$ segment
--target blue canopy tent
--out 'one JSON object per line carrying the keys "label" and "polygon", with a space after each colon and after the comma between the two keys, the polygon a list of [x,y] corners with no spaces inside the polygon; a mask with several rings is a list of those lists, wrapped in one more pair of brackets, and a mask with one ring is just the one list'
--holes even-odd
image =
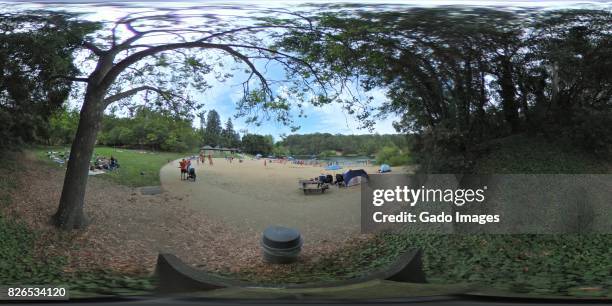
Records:
{"label": "blue canopy tent", "polygon": [[365,179],[366,182],[369,177],[367,173],[362,169],[358,169],[360,170],[350,170],[346,172],[343,174],[343,178],[345,183],[345,186],[348,187],[355,185],[361,184]]}
{"label": "blue canopy tent", "polygon": [[333,171],[342,169],[342,167],[338,165],[330,165],[326,167],[325,166],[325,170],[329,170]]}
{"label": "blue canopy tent", "polygon": [[379,172],[382,173],[391,172],[391,167],[387,164],[382,164],[380,167]]}

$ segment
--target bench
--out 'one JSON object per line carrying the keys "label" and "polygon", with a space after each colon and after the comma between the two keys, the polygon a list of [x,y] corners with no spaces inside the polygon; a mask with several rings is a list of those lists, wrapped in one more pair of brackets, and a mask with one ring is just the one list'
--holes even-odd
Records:
{"label": "bench", "polygon": [[315,193],[323,193],[326,191],[325,190],[329,189],[329,184],[320,182],[321,181],[305,180],[300,180],[299,182],[299,186],[301,190],[303,190],[304,194]]}

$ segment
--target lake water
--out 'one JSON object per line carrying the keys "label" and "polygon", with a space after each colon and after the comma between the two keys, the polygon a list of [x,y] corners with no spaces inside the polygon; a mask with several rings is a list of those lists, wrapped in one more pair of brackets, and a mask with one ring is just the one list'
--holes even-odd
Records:
{"label": "lake water", "polygon": [[[371,165],[375,163],[375,159],[371,157],[365,156],[333,156],[329,157],[324,157],[316,158],[315,160],[329,163],[330,164],[336,164],[342,166],[348,166]],[[306,155],[295,155],[294,158],[304,160],[313,160],[312,156]]]}

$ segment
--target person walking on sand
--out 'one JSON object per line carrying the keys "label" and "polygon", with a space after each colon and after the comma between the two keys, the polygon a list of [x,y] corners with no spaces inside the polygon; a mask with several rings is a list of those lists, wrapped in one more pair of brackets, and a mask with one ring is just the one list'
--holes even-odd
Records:
{"label": "person walking on sand", "polygon": [[212,155],[210,154],[208,154],[209,165],[213,166],[211,165],[213,165]]}
{"label": "person walking on sand", "polygon": [[181,180],[184,180],[186,178],[187,170],[187,163],[185,159],[183,159],[179,162],[179,166],[181,173]]}

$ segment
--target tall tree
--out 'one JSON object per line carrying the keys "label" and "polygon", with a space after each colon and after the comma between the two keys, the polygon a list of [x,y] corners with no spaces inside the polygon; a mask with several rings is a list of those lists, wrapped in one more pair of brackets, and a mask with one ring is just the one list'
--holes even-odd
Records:
{"label": "tall tree", "polygon": [[265,135],[253,134],[245,134],[242,138],[241,145],[242,143],[242,150],[247,153],[254,154],[261,154],[266,155],[271,153],[273,148],[272,136],[268,135],[264,136]]}
{"label": "tall tree", "polygon": [[224,146],[233,148],[235,147],[239,147],[240,142],[240,138],[238,134],[234,129],[233,124],[231,120],[231,118],[228,118],[222,133],[222,137],[224,142]]}
{"label": "tall tree", "polygon": [[222,131],[221,120],[219,115],[214,109],[208,112],[206,123],[206,127],[204,137],[204,144],[212,146],[217,146],[222,144]]}
{"label": "tall tree", "polygon": [[206,120],[206,112],[204,111],[202,111],[198,113],[199,123],[199,128],[198,132],[200,139],[201,143],[204,143],[205,132]]}
{"label": "tall tree", "polygon": [[[307,19],[295,17],[296,21],[283,22],[251,21],[251,25],[245,25],[245,19],[230,25],[204,8],[197,8],[202,12],[199,17],[193,7],[188,11],[174,10],[170,13],[145,12],[130,14],[105,27],[94,36],[87,37],[80,42],[83,49],[94,62],[94,68],[87,75],[74,77],[65,75],[63,79],[84,83],[84,91],[79,123],[71,151],[58,209],[53,219],[57,226],[66,229],[81,228],[87,224],[83,211],[89,164],[104,111],[111,103],[128,103],[135,94],[145,93],[144,100],[180,113],[197,106],[188,94],[188,87],[204,90],[208,87],[205,76],[211,72],[222,56],[233,58],[238,64],[243,64],[248,71],[243,85],[244,97],[240,106],[243,115],[250,116],[255,122],[259,117],[252,110],[274,115],[279,121],[290,122],[288,101],[277,97],[269,85],[269,80],[258,70],[254,60],[276,62],[286,69],[288,75],[302,75],[305,70],[311,71],[309,75],[292,83],[297,87],[310,87],[316,73],[306,61],[261,44],[261,36],[267,32],[272,39],[279,30],[290,28],[308,27]],[[284,13],[269,11],[268,16]],[[319,92],[314,91],[313,96],[320,96]],[[240,19],[234,16],[232,20]]]}

